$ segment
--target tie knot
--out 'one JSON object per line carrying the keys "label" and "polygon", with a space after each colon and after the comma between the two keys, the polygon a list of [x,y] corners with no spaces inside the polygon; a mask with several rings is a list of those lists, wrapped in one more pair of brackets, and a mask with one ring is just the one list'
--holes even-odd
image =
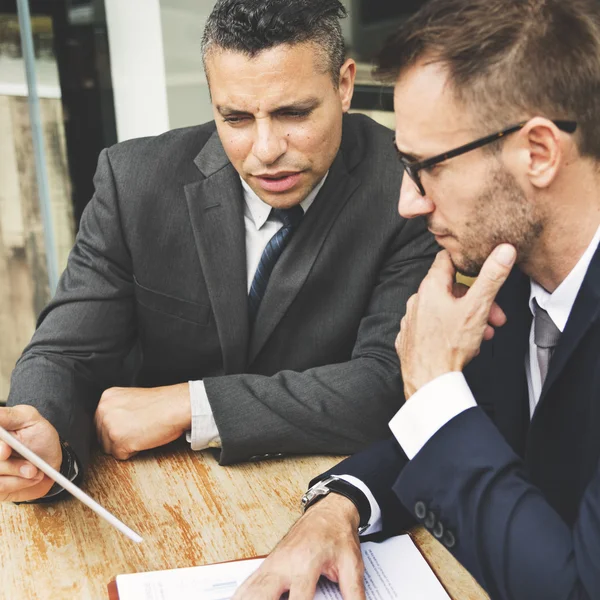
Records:
{"label": "tie knot", "polygon": [[536,345],[541,348],[554,348],[558,343],[561,333],[549,315],[547,311],[540,307],[534,299],[535,306],[534,327],[534,341]]}
{"label": "tie knot", "polygon": [[284,227],[290,228],[294,228],[299,224],[302,219],[304,215],[304,210],[300,205],[296,205],[288,209],[272,209],[272,214],[277,218],[283,223]]}

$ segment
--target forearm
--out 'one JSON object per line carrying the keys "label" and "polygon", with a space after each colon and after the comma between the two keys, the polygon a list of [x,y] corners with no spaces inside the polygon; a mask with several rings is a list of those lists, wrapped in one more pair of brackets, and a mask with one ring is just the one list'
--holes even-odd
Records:
{"label": "forearm", "polygon": [[387,423],[403,401],[402,386],[397,369],[373,359],[363,358],[344,363],[315,368],[304,372],[283,371],[271,377],[251,374],[206,378],[204,382],[222,442],[221,463],[227,464],[265,453],[352,453],[365,447],[372,441],[386,437],[389,433]]}
{"label": "forearm", "polygon": [[60,437],[69,443],[78,459],[82,471],[86,469],[89,459],[94,411],[102,391],[79,372],[70,363],[40,355],[28,354],[20,359],[12,374],[10,391],[7,406],[26,404],[35,407],[56,429]]}

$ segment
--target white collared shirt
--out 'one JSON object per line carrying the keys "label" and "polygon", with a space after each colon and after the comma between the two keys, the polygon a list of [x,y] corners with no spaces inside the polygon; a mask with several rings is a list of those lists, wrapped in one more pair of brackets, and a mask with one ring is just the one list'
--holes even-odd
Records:
{"label": "white collared shirt", "polygon": [[[435,434],[440,429],[452,419],[467,409],[478,406],[462,372],[451,372],[440,376],[419,389],[403,406],[389,423],[389,427],[410,461]],[[534,299],[546,310],[562,334],[594,254],[600,243],[600,226],[589,245],[574,268],[552,294],[531,279],[530,305],[531,313],[535,315]],[[532,324],[530,332],[528,355],[525,360],[526,376],[528,385],[530,416],[532,416],[541,394],[541,380]],[[364,483],[359,482],[363,485],[358,486],[367,496],[371,505],[370,527],[362,534],[367,535],[381,531],[381,510],[373,495]]]}
{"label": "white collared shirt", "polygon": [[[270,218],[272,207],[261,200],[245,181],[240,177],[243,189],[246,251],[247,269],[247,287],[249,291],[262,254],[269,241],[283,225],[279,220]],[[192,450],[201,450],[211,446],[220,446],[220,439],[219,434],[203,381],[189,381],[192,419],[191,431],[186,434],[187,441],[191,443]],[[327,179],[328,172],[311,192],[300,204],[306,214]]]}

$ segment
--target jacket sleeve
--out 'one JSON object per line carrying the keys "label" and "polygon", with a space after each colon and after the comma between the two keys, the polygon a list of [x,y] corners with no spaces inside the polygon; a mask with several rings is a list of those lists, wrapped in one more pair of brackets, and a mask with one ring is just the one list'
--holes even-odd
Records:
{"label": "jacket sleeve", "polygon": [[[395,240],[380,271],[366,311],[362,316],[351,358],[346,362],[316,367],[303,372],[281,371],[272,376],[252,374],[230,375],[203,380],[222,442],[221,465],[278,453],[353,453],[389,435],[387,423],[403,401],[403,390],[394,343],[408,298],[417,291],[418,286],[430,267],[438,248],[420,220],[408,221]],[[253,427],[246,426],[251,418]]]}
{"label": "jacket sleeve", "polygon": [[394,485],[394,491],[405,506],[440,539],[452,541],[447,546],[495,600],[589,600],[600,597],[600,471],[596,473],[584,493],[578,517],[572,527],[567,525],[528,478],[525,467],[481,408],[471,408],[457,416],[439,430],[401,472]]}
{"label": "jacket sleeve", "polygon": [[131,261],[122,233],[115,185],[108,153],[105,149],[100,156],[94,181],[96,192],[83,214],[76,242],[70,254],[67,267],[60,280],[55,296],[39,317],[35,334],[16,365],[12,375],[8,405],[28,404],[33,406],[56,427],[60,436],[71,444],[82,466],[88,463],[92,420],[98,402],[103,390],[118,383],[124,360],[133,345],[136,336]]}

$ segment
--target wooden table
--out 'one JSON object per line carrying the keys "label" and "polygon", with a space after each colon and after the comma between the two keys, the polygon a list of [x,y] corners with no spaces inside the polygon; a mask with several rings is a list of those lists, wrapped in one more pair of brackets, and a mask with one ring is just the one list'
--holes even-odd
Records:
{"label": "wooden table", "polygon": [[[0,504],[0,558],[1,564],[0,599],[5,600],[51,599],[56,600],[107,600],[107,583],[117,574],[191,566],[267,554],[300,514],[299,499],[311,478],[338,461],[335,457],[309,457],[220,467],[211,453],[193,453],[179,443],[121,462],[99,454],[93,461],[83,489],[145,538],[140,546],[132,542],[72,497],[53,505],[29,505]],[[421,528],[413,532],[414,538],[454,600],[482,600],[488,598],[472,578],[439,543]]]}

